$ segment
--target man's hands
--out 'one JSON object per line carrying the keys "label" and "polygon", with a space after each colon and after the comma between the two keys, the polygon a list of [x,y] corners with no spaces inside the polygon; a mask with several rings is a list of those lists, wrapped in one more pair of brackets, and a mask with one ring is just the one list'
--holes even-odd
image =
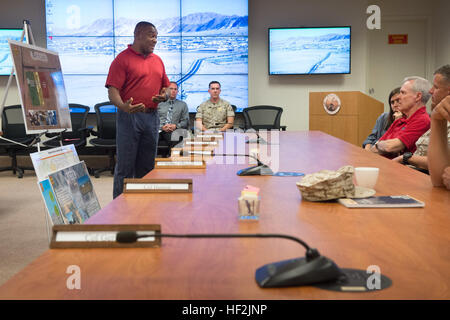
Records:
{"label": "man's hands", "polygon": [[444,169],[444,172],[442,176],[443,183],[448,190],[450,190],[450,166],[449,166]]}
{"label": "man's hands", "polygon": [[159,95],[156,95],[152,97],[152,101],[156,103],[158,103],[163,102],[168,100],[169,96],[169,92],[168,88],[162,88]]}
{"label": "man's hands", "polygon": [[446,97],[438,104],[436,106],[433,110],[431,116],[432,119],[439,120],[445,120],[450,121],[450,95]]}
{"label": "man's hands", "polygon": [[177,128],[175,124],[164,124],[166,125],[162,126],[161,130],[165,131],[166,132],[173,132]]}
{"label": "man's hands", "polygon": [[399,155],[401,156],[398,156],[392,159],[392,161],[402,164],[403,162],[403,155]]}
{"label": "man's hands", "polygon": [[403,114],[399,111],[395,111],[393,114],[394,120],[396,120],[403,117]]}
{"label": "man's hands", "polygon": [[120,106],[121,109],[126,112],[132,114],[130,113],[144,112],[145,108],[145,105],[142,103],[134,104],[133,106],[132,101],[133,103],[133,98],[131,98],[128,100]]}

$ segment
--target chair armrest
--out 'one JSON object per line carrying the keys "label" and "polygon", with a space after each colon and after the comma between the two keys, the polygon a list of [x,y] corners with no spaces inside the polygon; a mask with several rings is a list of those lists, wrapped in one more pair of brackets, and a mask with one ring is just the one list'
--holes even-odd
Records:
{"label": "chair armrest", "polygon": [[96,131],[94,130],[94,126],[89,126],[86,128],[90,130],[88,131],[89,135],[98,136],[98,131]]}

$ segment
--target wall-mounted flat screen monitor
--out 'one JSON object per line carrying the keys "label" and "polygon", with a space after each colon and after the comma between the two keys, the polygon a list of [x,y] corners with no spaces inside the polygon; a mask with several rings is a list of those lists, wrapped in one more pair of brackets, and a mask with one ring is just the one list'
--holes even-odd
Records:
{"label": "wall-mounted flat screen monitor", "polygon": [[347,74],[351,73],[351,26],[345,26],[343,27],[312,27],[282,28],[269,28],[268,32],[269,52],[269,75],[308,74]]}
{"label": "wall-mounted flat screen monitor", "polygon": [[0,31],[0,75],[10,75],[13,65],[10,49],[8,42],[8,39],[18,41],[20,41],[22,35],[23,29],[5,29],[1,28]]}
{"label": "wall-mounted flat screen monitor", "polygon": [[219,81],[222,86],[221,97],[239,108],[248,107],[248,0],[230,0],[223,2],[204,0],[46,0],[46,32],[48,49],[59,53],[69,103],[77,103],[89,106],[93,113],[95,104],[109,100],[105,84],[110,65],[115,57],[133,43],[134,26],[140,21],[148,21],[156,26],[158,33],[158,42],[154,51],[163,60],[169,80],[178,82],[178,98],[186,102],[190,111],[194,112],[201,103],[209,98],[208,85],[211,80]]}

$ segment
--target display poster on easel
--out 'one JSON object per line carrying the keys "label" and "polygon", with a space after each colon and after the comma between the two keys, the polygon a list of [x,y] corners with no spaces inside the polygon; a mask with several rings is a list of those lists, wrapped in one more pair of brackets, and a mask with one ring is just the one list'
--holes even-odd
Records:
{"label": "display poster on easel", "polygon": [[71,123],[70,114],[59,57],[57,53],[49,50],[25,43],[9,40],[10,47],[16,73],[16,78],[20,96],[25,123],[26,133],[29,134],[40,133],[44,131],[53,132],[60,132],[62,128],[71,131]]}

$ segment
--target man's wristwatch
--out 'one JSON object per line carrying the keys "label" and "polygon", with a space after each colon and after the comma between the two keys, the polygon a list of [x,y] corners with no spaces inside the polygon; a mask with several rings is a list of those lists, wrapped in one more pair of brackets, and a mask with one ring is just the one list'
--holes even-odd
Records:
{"label": "man's wristwatch", "polygon": [[402,163],[405,165],[409,164],[409,160],[412,156],[413,154],[410,152],[406,152],[403,154],[403,158]]}

